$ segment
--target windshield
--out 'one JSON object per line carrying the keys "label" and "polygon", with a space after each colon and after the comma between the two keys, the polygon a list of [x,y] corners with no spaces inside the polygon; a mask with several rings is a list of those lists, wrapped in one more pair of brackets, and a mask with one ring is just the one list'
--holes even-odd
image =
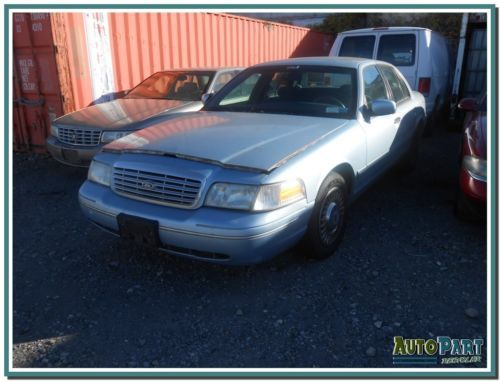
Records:
{"label": "windshield", "polygon": [[124,98],[135,99],[141,98],[156,99],[163,99],[185,101],[197,101],[201,100],[201,95],[205,93],[215,72],[158,72],[149,77],[142,82],[128,93]]}
{"label": "windshield", "polygon": [[252,112],[276,114],[284,114],[352,119],[355,114],[357,96],[356,69],[335,67],[294,65],[294,66],[265,67],[249,69],[213,97],[204,109],[214,111]]}

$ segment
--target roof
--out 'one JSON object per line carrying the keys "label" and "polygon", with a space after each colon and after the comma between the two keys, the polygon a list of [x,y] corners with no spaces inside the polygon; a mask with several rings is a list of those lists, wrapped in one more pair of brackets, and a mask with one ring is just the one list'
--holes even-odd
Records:
{"label": "roof", "polygon": [[410,26],[406,27],[402,26],[404,27],[382,27],[368,28],[358,29],[346,31],[341,32],[340,34],[350,34],[363,33],[382,32],[380,31],[387,32],[393,32],[414,31],[418,31],[429,30],[431,29],[420,27],[412,27]]}
{"label": "roof", "polygon": [[357,68],[362,64],[372,62],[374,63],[379,61],[370,59],[354,57],[343,57],[324,56],[320,57],[306,57],[286,59],[267,62],[255,65],[254,67],[272,66],[283,65],[306,65],[329,66],[334,66],[352,68]]}
{"label": "roof", "polygon": [[243,70],[246,68],[244,67],[234,67],[230,66],[232,67],[206,67],[184,68],[180,68],[161,70],[158,72],[204,72],[213,71],[215,72],[225,70]]}

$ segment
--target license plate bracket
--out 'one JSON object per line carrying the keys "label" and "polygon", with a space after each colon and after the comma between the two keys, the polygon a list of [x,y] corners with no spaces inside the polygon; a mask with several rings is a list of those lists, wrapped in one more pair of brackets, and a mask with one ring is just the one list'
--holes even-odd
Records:
{"label": "license plate bracket", "polygon": [[133,216],[121,213],[117,216],[117,220],[119,228],[119,232],[121,237],[126,239],[130,239],[140,244],[156,248],[160,246],[159,229],[159,225],[158,221],[146,219],[141,217]]}
{"label": "license plate bracket", "polygon": [[79,154],[77,150],[64,148],[62,150],[62,155],[66,161],[73,163],[79,163],[80,161],[80,159]]}

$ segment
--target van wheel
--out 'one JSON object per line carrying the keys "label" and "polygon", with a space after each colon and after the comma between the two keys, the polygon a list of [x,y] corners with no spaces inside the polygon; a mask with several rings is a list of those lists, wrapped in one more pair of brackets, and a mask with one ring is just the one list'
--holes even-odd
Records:
{"label": "van wheel", "polygon": [[339,174],[331,172],[323,182],[318,193],[315,204],[309,223],[305,238],[307,256],[317,259],[324,259],[334,254],[343,237],[345,229],[347,202],[347,195],[345,181]]}
{"label": "van wheel", "polygon": [[441,102],[439,96],[435,101],[432,114],[430,116],[427,120],[427,123],[425,127],[424,134],[426,136],[432,136],[435,130],[439,128],[445,129],[443,128],[447,126],[447,119],[449,119],[446,112],[447,108],[440,104]]}
{"label": "van wheel", "polygon": [[435,117],[434,113],[427,119],[424,131],[424,135],[425,137],[429,137],[433,135],[435,126]]}

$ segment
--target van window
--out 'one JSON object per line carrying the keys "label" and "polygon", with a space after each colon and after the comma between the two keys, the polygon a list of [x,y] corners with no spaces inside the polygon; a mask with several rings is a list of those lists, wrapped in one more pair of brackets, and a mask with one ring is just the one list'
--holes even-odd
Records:
{"label": "van window", "polygon": [[375,40],[375,36],[353,36],[351,37],[346,37],[344,38],[339,52],[339,56],[345,56],[367,58],[373,58],[373,53]]}
{"label": "van window", "polygon": [[386,79],[392,92],[393,100],[397,103],[402,101],[410,97],[409,91],[406,85],[397,74],[392,67],[386,66],[381,66],[380,69],[382,73]]}
{"label": "van window", "polygon": [[366,104],[369,104],[373,101],[379,99],[388,99],[387,90],[384,82],[379,72],[375,66],[371,66],[364,69],[363,74],[364,89],[364,93]]}
{"label": "van window", "polygon": [[384,35],[380,37],[377,59],[388,62],[396,66],[412,66],[415,61],[415,56],[416,38],[414,34],[398,34],[392,35]]}

